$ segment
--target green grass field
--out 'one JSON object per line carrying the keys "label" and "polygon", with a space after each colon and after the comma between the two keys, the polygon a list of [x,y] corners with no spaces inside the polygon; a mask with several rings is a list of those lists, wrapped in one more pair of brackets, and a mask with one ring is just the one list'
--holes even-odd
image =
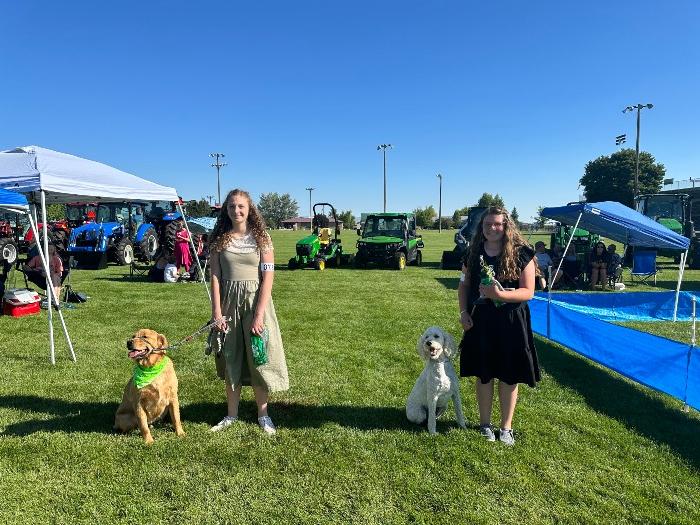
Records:
{"label": "green grass field", "polygon": [[[680,402],[636,385],[556,345],[537,339],[544,380],[536,389],[522,387],[514,424],[517,443],[513,448],[483,441],[473,425],[477,421],[473,379],[462,379],[462,395],[470,429],[457,428],[452,408],[439,420],[436,438],[406,422],[404,402],[422,366],[414,345],[424,328],[437,323],[458,336],[457,272],[439,270],[441,250],[451,247],[453,231],[425,233],[424,266],[399,271],[342,269],[277,271],[273,295],[283,334],[292,388],[272,398],[271,415],[279,429],[276,437],[264,437],[257,426],[251,391],[244,390],[240,421],[224,433],[211,434],[208,428],[226,414],[223,383],[216,379],[213,360],[204,357],[202,339],[174,351],[186,438],[176,438],[168,422],[155,425],[153,447],[146,447],[137,433],[127,436],[111,434],[114,413],[131,370],[124,342],[139,327],[154,328],[175,342],[201,326],[210,316],[204,288],[196,284],[155,284],[129,278],[127,269],[112,266],[102,271],[74,271],[73,285],[92,299],[65,314],[79,359],[71,363],[60,330],[56,330],[57,365],[49,365],[45,314],[17,319],[0,316],[0,352],[4,376],[0,384],[0,523],[360,523],[364,525],[392,523],[699,523],[700,418],[696,412],[682,413]],[[277,264],[284,267],[301,232],[273,232]],[[655,323],[636,326],[688,341],[688,324]],[[676,273],[669,267],[663,270],[659,287],[673,288]],[[700,284],[700,272],[686,272],[686,290]],[[344,232],[344,244],[354,252],[355,232]]]}

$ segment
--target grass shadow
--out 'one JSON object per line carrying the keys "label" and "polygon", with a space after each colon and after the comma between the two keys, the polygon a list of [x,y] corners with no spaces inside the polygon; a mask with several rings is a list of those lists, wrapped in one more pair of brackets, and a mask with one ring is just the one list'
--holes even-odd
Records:
{"label": "grass shadow", "polygon": [[73,402],[60,399],[35,396],[0,396],[0,408],[18,409],[27,412],[55,416],[48,419],[44,418],[14,423],[6,426],[1,435],[25,436],[38,432],[89,432],[112,433],[112,427],[118,403],[92,402]]}
{"label": "grass shadow", "polygon": [[450,290],[457,290],[459,283],[459,277],[450,278],[444,277],[437,277],[436,280],[446,288]]}
{"label": "grass shadow", "polygon": [[680,400],[675,409],[666,405],[659,399],[645,392],[638,386],[632,384],[625,379],[595,365],[584,358],[568,351],[563,351],[543,338],[538,338],[538,355],[543,368],[560,384],[575,390],[584,397],[588,405],[596,411],[620,422],[633,431],[657,443],[666,445],[696,470],[700,470],[700,442],[697,438],[700,428],[700,421],[690,417],[682,411]]}
{"label": "grass shadow", "polygon": [[[395,430],[425,432],[426,426],[413,424],[407,420],[404,408],[381,406],[333,405],[317,405],[277,402],[271,408],[271,415],[276,424],[280,427],[295,429],[320,428],[328,424],[364,431],[379,430]],[[206,402],[187,405],[181,409],[183,421],[214,424],[220,419],[225,409],[225,402],[212,403]],[[251,401],[240,401],[239,416],[246,421],[256,421],[257,411],[255,403]],[[437,421],[438,430],[445,430],[457,426],[455,419],[444,416]]]}

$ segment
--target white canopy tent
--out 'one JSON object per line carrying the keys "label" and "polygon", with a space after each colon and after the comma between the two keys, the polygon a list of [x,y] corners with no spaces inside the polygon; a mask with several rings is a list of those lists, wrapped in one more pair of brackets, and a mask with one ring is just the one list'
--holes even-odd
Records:
{"label": "white canopy tent", "polygon": [[[0,209],[26,215],[27,216],[32,230],[36,238],[39,238],[36,223],[29,210],[28,202],[24,196],[13,192],[0,189]],[[55,356],[53,340],[52,308],[49,306],[54,303],[58,304],[58,299],[54,295],[54,290],[52,285],[47,281],[47,292],[49,299],[48,303],[49,333],[51,351],[50,356],[51,363],[55,365]],[[76,359],[72,344],[61,310],[59,308],[58,313],[69,349],[72,360],[75,361]],[[46,275],[50,275],[48,260],[46,256],[48,252],[37,246],[39,255],[41,259],[43,268]]]}
{"label": "white canopy tent", "polygon": [[[28,200],[35,208],[40,205],[42,213],[42,217],[46,217],[46,203],[61,203],[83,200],[102,202],[147,201],[167,201],[176,202],[182,216],[184,215],[176,189],[154,183],[104,164],[72,155],[36,146],[26,146],[0,152],[0,188],[28,195]],[[43,228],[43,241],[44,253],[48,253],[48,239],[47,228]],[[53,329],[50,313],[51,351],[54,354]],[[201,265],[194,249],[196,259],[201,273]],[[209,296],[209,291],[205,281],[205,287]]]}

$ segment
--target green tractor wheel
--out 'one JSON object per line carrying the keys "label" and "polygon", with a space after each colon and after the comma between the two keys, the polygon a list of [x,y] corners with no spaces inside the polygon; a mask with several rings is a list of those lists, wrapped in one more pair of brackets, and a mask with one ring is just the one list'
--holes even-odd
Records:
{"label": "green tractor wheel", "polygon": [[321,259],[317,259],[314,263],[315,270],[316,269],[321,271],[325,270],[326,264],[325,260]]}
{"label": "green tractor wheel", "polygon": [[406,263],[406,256],[404,252],[397,252],[395,255],[395,265],[396,269],[401,270],[405,269]]}
{"label": "green tractor wheel", "polygon": [[421,266],[422,262],[422,253],[423,252],[419,251],[416,253],[416,257],[414,261],[414,265],[419,266]]}
{"label": "green tractor wheel", "polygon": [[336,267],[340,267],[342,263],[342,254],[339,249],[336,253],[334,260],[334,266]]}

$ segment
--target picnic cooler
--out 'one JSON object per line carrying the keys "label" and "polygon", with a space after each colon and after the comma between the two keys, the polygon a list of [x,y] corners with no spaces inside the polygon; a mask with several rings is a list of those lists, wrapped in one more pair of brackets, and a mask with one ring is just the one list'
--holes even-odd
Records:
{"label": "picnic cooler", "polygon": [[27,315],[35,314],[40,312],[40,298],[39,294],[31,290],[25,289],[12,289],[6,291],[3,297],[2,304],[2,310],[4,315],[9,315],[15,317],[21,317]]}

